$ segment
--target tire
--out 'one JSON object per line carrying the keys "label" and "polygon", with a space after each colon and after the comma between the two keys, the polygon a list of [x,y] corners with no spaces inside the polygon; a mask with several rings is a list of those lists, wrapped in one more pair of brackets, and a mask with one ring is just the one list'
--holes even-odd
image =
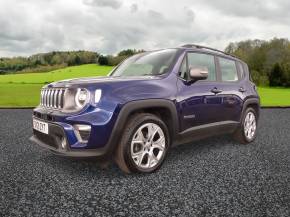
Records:
{"label": "tire", "polygon": [[167,154],[169,148],[170,140],[169,132],[167,127],[165,123],[158,117],[152,114],[148,113],[138,113],[130,118],[127,123],[124,129],[121,140],[118,146],[114,157],[116,162],[120,169],[126,173],[151,173],[159,169],[163,162]]}
{"label": "tire", "polygon": [[[252,108],[250,107],[246,109],[241,120],[241,122],[239,126],[233,135],[233,138],[240,143],[245,144],[251,143],[251,142],[255,140],[257,133],[257,125],[258,121],[257,112]],[[255,119],[252,120],[254,121],[254,125],[250,127],[250,125],[249,125],[251,117]]]}

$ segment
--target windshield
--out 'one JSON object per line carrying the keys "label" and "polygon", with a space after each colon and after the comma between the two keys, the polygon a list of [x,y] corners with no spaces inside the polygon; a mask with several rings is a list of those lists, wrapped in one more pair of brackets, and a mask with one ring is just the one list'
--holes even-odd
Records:
{"label": "windshield", "polygon": [[176,55],[177,51],[177,49],[165,49],[167,50],[163,50],[143,53],[135,55],[129,58],[122,63],[114,70],[110,76],[135,76],[156,75],[160,75],[165,73],[169,70]]}

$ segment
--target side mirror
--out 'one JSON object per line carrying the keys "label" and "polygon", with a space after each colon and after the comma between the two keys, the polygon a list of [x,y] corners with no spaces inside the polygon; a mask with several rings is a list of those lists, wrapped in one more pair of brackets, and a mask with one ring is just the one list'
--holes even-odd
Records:
{"label": "side mirror", "polygon": [[206,67],[190,67],[189,69],[189,73],[191,80],[203,80],[207,79],[208,75],[208,68]]}

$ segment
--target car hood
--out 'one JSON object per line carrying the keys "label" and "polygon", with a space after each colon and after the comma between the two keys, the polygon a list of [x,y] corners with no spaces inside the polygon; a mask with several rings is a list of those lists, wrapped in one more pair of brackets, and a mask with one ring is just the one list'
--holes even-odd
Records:
{"label": "car hood", "polygon": [[[128,77],[94,77],[74,79],[66,80],[52,83],[47,85],[46,87],[51,88],[85,88],[90,91],[94,91],[97,89],[102,89],[102,98],[101,103],[98,104],[99,107],[106,107],[107,110],[109,105],[119,103],[123,104],[130,101],[143,99],[162,98],[169,99],[170,97],[175,95],[176,90],[175,86],[170,85],[171,80],[169,76],[141,76],[135,77],[132,76]],[[173,84],[176,85],[175,80],[173,80]]]}
{"label": "car hood", "polygon": [[56,82],[51,83],[45,86],[49,88],[58,87],[65,87],[84,86],[90,86],[96,84],[104,84],[120,82],[139,81],[154,80],[159,78],[160,80],[160,76],[139,76],[121,77],[117,77],[106,76],[102,77],[91,77],[72,79],[64,80]]}

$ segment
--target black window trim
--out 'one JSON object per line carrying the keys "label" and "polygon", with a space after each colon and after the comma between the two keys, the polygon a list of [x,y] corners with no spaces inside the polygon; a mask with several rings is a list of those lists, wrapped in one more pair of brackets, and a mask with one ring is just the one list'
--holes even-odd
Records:
{"label": "black window trim", "polygon": [[181,68],[184,61],[186,61],[186,68],[188,68],[187,57],[187,53],[186,52],[182,55],[184,55],[182,59],[178,68],[177,77],[183,81],[187,82],[189,81],[185,79],[180,76]]}

